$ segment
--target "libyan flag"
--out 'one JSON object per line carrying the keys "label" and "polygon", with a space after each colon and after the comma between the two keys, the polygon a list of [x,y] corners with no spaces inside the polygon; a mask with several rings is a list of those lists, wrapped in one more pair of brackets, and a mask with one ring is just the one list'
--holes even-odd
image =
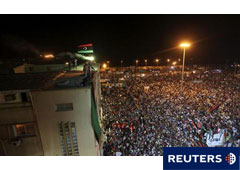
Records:
{"label": "libyan flag", "polygon": [[93,45],[91,44],[85,44],[83,45],[79,45],[78,48],[78,53],[83,54],[92,54],[93,52]]}

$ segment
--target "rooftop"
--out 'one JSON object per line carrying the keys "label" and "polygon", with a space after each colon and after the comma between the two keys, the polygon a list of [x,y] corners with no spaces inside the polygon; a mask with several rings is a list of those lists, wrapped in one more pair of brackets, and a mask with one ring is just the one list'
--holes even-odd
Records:
{"label": "rooftop", "polygon": [[45,89],[66,88],[73,88],[86,86],[86,84],[83,84],[84,75],[80,72],[74,71],[76,72],[54,72],[34,73],[23,73],[7,75],[0,75],[0,91],[17,90],[25,90],[29,89],[34,90],[41,89]]}

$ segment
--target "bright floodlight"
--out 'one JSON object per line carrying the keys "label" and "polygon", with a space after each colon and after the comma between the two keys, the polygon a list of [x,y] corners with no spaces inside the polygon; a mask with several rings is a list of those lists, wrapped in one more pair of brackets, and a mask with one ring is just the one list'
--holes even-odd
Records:
{"label": "bright floodlight", "polygon": [[191,45],[188,43],[184,43],[180,44],[180,46],[186,48],[184,47],[189,47]]}

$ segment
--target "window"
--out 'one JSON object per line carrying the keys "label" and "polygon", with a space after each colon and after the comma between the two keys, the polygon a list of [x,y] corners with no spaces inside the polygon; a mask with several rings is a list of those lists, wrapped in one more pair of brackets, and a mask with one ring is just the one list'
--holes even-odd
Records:
{"label": "window", "polygon": [[26,92],[22,92],[24,93],[21,93],[22,102],[28,102],[28,100],[29,102],[28,97]]}
{"label": "window", "polygon": [[78,156],[79,154],[77,139],[76,129],[75,127],[75,123],[73,122],[65,122],[67,123],[62,122],[58,124],[59,133],[60,137],[60,140],[62,151],[63,156]]}
{"label": "window", "polygon": [[8,95],[4,95],[5,101],[7,102],[11,101],[15,101],[16,99],[16,94],[6,94]]}
{"label": "window", "polygon": [[56,104],[56,112],[65,111],[72,111],[73,109],[73,104],[71,103],[66,103],[62,104]]}
{"label": "window", "polygon": [[32,123],[28,123],[24,124],[19,124],[13,125],[13,129],[15,137],[23,137],[36,136],[35,129],[35,125]]}

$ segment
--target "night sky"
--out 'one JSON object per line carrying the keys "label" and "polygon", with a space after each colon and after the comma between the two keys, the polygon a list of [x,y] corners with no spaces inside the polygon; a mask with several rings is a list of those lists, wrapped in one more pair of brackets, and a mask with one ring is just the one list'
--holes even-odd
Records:
{"label": "night sky", "polygon": [[133,65],[137,58],[142,65],[144,59],[148,59],[150,63],[157,58],[163,63],[167,58],[180,58],[182,55],[182,50],[177,46],[184,40],[191,42],[192,44],[191,48],[187,49],[186,63],[204,64],[213,63],[229,63],[240,59],[240,15],[1,15],[0,20],[1,24],[0,33],[1,38],[0,59],[7,58],[38,58],[44,52],[52,52],[56,54],[60,52],[76,52],[77,46],[86,43],[93,43],[94,51],[98,62],[109,60],[112,65],[120,65],[120,60],[124,60],[124,65]]}

